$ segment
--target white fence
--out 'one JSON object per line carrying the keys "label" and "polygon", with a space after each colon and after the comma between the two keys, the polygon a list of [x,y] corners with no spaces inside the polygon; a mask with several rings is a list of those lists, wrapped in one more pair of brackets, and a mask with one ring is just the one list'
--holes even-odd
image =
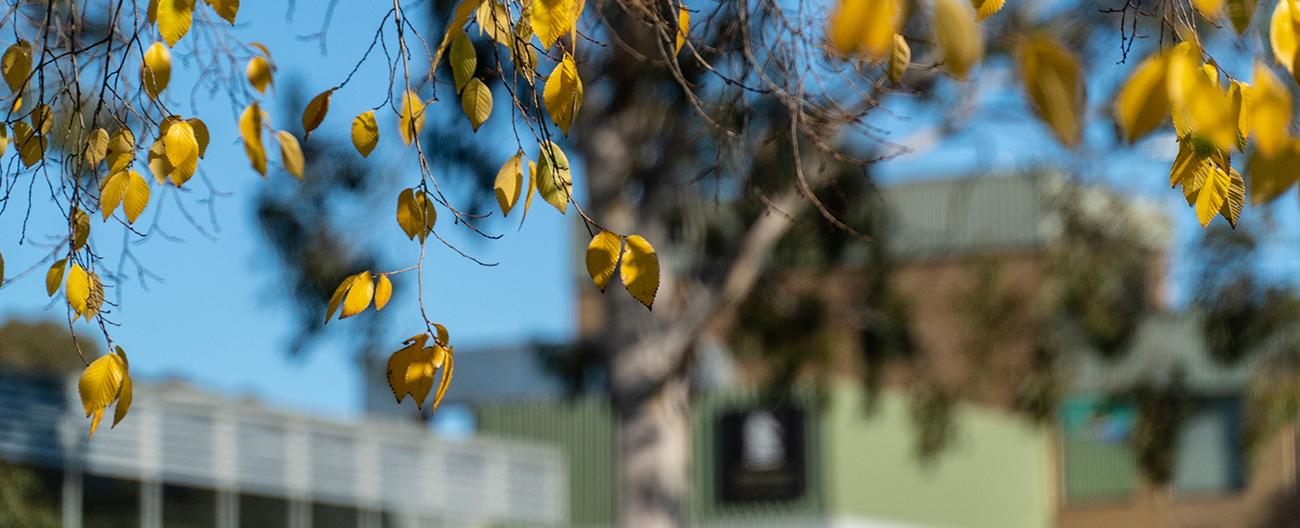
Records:
{"label": "white fence", "polygon": [[252,493],[295,501],[342,505],[372,512],[386,512],[453,525],[563,525],[567,523],[566,466],[559,451],[546,447],[484,439],[450,440],[437,438],[416,424],[375,421],[349,423],[317,419],[275,410],[254,403],[228,400],[178,385],[138,386],[129,418],[110,431],[108,415],[92,442],[86,442],[88,420],[83,417],[73,383],[63,384],[26,380],[0,373],[0,459],[148,483],[176,484],[231,493]]}

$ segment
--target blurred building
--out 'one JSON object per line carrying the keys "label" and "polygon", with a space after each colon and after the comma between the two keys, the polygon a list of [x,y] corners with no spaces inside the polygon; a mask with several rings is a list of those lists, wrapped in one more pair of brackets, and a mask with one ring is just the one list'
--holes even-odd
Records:
{"label": "blurred building", "polygon": [[[1242,433],[1244,395],[1258,366],[1248,362],[1229,367],[1209,360],[1196,313],[1170,312],[1166,298],[1170,228],[1160,207],[1049,175],[975,178],[907,183],[886,188],[882,194],[893,215],[888,251],[897,263],[892,286],[909,302],[918,344],[931,368],[924,374],[948,384],[972,383],[952,412],[956,435],[953,445],[933,459],[917,458],[910,392],[893,389],[908,373],[890,370],[882,395],[871,404],[856,380],[864,367],[850,351],[833,369],[844,374],[824,392],[776,401],[753,395],[748,388],[756,369],[709,339],[699,345],[693,378],[697,396],[692,412],[693,478],[687,511],[693,526],[725,526],[1176,527],[1300,526],[1285,505],[1296,502],[1297,443],[1293,424],[1248,455]],[[1106,224],[1117,207],[1133,221],[1143,258],[1141,289],[1130,293],[1148,306],[1118,360],[1108,360],[1079,343],[1065,344],[1061,401],[1044,427],[1013,411],[1040,342],[1034,330],[1034,305],[1048,285],[1052,244],[1063,235],[1062,199]],[[571,474],[568,510],[574,526],[609,526],[615,521],[615,425],[609,405],[599,394],[571,394],[532,345],[463,350],[448,402],[472,416],[482,435],[554,444],[566,454]],[[1133,441],[1137,410],[1110,397],[1139,380],[1168,381],[1175,376],[1196,402],[1178,437],[1171,485],[1156,487],[1142,478]],[[1000,299],[992,308],[993,339],[968,319],[972,292]],[[372,368],[368,408],[379,414],[412,413],[398,408]],[[579,321],[599,320],[599,314],[579,313]],[[972,342],[991,350],[972,354]]]}
{"label": "blurred building", "polygon": [[350,422],[321,419],[198,390],[184,383],[137,384],[130,417],[111,430],[107,418],[91,442],[87,440],[88,421],[82,414],[74,380],[0,373],[0,468],[36,474],[34,495],[51,500],[63,528],[160,527],[381,528],[448,526],[567,526],[567,463],[557,448],[519,441],[438,438],[421,425],[381,420]]}

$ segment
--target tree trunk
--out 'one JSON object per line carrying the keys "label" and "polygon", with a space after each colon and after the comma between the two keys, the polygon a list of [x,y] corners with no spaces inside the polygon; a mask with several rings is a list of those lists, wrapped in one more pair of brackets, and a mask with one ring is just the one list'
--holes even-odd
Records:
{"label": "tree trunk", "polygon": [[[689,380],[684,376],[671,376],[650,393],[631,400],[616,402],[618,455],[618,492],[619,526],[627,528],[673,528],[688,525],[687,501],[691,447],[689,400]],[[647,353],[649,349],[638,349],[630,353]]]}

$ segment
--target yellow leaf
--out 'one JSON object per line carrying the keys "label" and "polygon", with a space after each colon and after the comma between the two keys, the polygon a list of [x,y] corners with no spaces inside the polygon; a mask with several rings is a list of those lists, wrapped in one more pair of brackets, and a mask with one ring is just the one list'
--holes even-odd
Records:
{"label": "yellow leaf", "polygon": [[973,6],[976,10],[978,20],[983,20],[991,16],[1001,10],[1005,3],[1005,0],[972,0]]}
{"label": "yellow leaf", "polygon": [[184,121],[191,126],[198,146],[198,158],[204,158],[210,140],[209,130],[204,122],[197,118],[189,118]]}
{"label": "yellow leaf", "polygon": [[450,59],[454,82],[457,92],[461,92],[473,77],[477,64],[476,51],[473,44],[466,33],[462,31],[457,33],[452,41]]}
{"label": "yellow leaf", "polygon": [[585,258],[587,270],[595,285],[603,292],[608,285],[614,274],[618,261],[621,249],[622,239],[616,234],[607,230],[603,230],[595,235],[588,245]]}
{"label": "yellow leaf", "polygon": [[462,30],[483,0],[462,0],[457,6],[440,43],[434,54],[431,64],[435,67],[441,63],[442,56],[446,51],[455,33]]}
{"label": "yellow leaf", "polygon": [[379,277],[374,296],[375,311],[382,310],[388,303],[391,297],[392,291],[392,284],[387,274],[379,275]]}
{"label": "yellow leaf", "polygon": [[262,124],[263,118],[261,109],[257,102],[252,102],[240,116],[240,132],[243,140],[246,153],[254,169],[262,176],[266,176],[267,157],[262,138]]}
{"label": "yellow leaf", "polygon": [[157,0],[157,23],[161,35],[169,47],[174,47],[178,41],[186,35],[191,28],[193,12],[195,4],[194,0]]}
{"label": "yellow leaf", "polygon": [[88,240],[90,229],[90,220],[89,215],[77,208],[72,208],[70,215],[70,229],[72,233],[71,246],[73,251],[77,251],[84,247]]}
{"label": "yellow leaf", "polygon": [[1250,196],[1251,204],[1262,204],[1273,201],[1300,181],[1300,171],[1295,169],[1300,166],[1300,146],[1292,139],[1281,150],[1271,157],[1265,156],[1257,150],[1249,158],[1246,170],[1251,179]]}
{"label": "yellow leaf", "polygon": [[305,165],[305,159],[300,144],[295,136],[286,131],[278,131],[277,138],[280,147],[282,163],[286,171],[301,181],[304,175]]}
{"label": "yellow leaf", "polygon": [[67,274],[67,280],[65,290],[65,294],[68,304],[78,316],[85,312],[87,307],[91,292],[91,281],[88,273],[78,263],[73,263]]}
{"label": "yellow leaf", "polygon": [[562,60],[555,68],[545,82],[543,97],[545,105],[554,123],[567,135],[574,118],[583,101],[583,86],[572,55],[566,52]]}
{"label": "yellow leaf", "polygon": [[1227,200],[1232,177],[1229,172],[1215,164],[1205,174],[1205,181],[1197,192],[1195,207],[1197,218],[1202,226],[1207,226],[1214,216],[1218,214]]}
{"label": "yellow leaf", "polygon": [[674,54],[679,54],[681,50],[686,42],[689,35],[691,12],[684,8],[679,8],[677,30]]}
{"label": "yellow leaf", "polygon": [[332,295],[328,303],[327,315],[325,319],[326,324],[332,319],[335,312],[343,300],[357,275],[353,275],[347,277],[341,282]]}
{"label": "yellow leaf", "polygon": [[374,111],[368,111],[359,115],[353,120],[351,128],[351,138],[354,146],[359,153],[364,157],[368,157],[372,151],[376,148],[379,137],[379,132],[375,116]]}
{"label": "yellow leaf", "polygon": [[1084,115],[1086,102],[1084,81],[1080,64],[1074,54],[1049,37],[1036,36],[1023,39],[1017,51],[1021,75],[1025,90],[1034,110],[1062,143],[1072,147],[1078,145],[1082,132],[1082,119]]}
{"label": "yellow leaf", "polygon": [[174,169],[165,156],[163,144],[160,139],[152,144],[147,154],[147,160],[148,166],[156,181],[160,185],[166,183],[170,177]]}
{"label": "yellow leaf", "polygon": [[549,141],[542,144],[539,151],[537,170],[534,174],[538,195],[564,215],[567,211],[572,185],[572,179],[570,163],[563,151],[555,144]]}
{"label": "yellow leaf", "polygon": [[495,179],[494,192],[503,216],[507,216],[517,203],[521,193],[523,175],[522,170],[522,162],[523,152],[519,151],[502,166]]}
{"label": "yellow leaf", "polygon": [[330,89],[315,96],[308,104],[304,110],[302,117],[302,124],[304,132],[304,141],[308,140],[311,132],[320,126],[328,112],[332,96],[334,90]]}
{"label": "yellow leaf", "polygon": [[260,93],[265,93],[266,88],[273,83],[273,69],[267,58],[260,56],[254,56],[249,62],[246,69],[246,74],[249,84]]}
{"label": "yellow leaf", "polygon": [[123,171],[111,175],[104,180],[100,189],[100,208],[103,219],[106,220],[110,217],[120,204],[125,194],[129,177],[127,173]]}
{"label": "yellow leaf", "polygon": [[421,132],[425,119],[425,105],[414,91],[408,91],[403,95],[402,110],[398,123],[400,137],[405,145],[411,145]]}
{"label": "yellow leaf", "polygon": [[177,120],[168,125],[163,139],[164,152],[169,162],[174,166],[179,166],[197,158],[199,149],[197,139],[193,128],[188,122]]}
{"label": "yellow leaf", "polygon": [[910,64],[911,55],[911,51],[910,47],[903,36],[899,34],[894,34],[894,43],[887,72],[891,82],[896,85],[900,83]]}
{"label": "yellow leaf", "polygon": [[957,78],[964,79],[972,68],[984,57],[984,41],[974,8],[967,0],[934,0],[934,16],[933,25],[935,37],[939,44],[946,68]]}
{"label": "yellow leaf", "polygon": [[1257,0],[1227,0],[1227,10],[1228,16],[1235,30],[1239,35],[1243,34],[1248,27],[1256,7]]}
{"label": "yellow leaf", "polygon": [[361,313],[370,305],[374,294],[374,283],[370,271],[364,271],[354,277],[346,295],[343,301],[340,319],[345,319]]}
{"label": "yellow leaf", "polygon": [[43,134],[39,134],[26,122],[19,121],[12,124],[14,140],[19,152],[20,159],[25,167],[31,167],[40,162],[48,145],[48,140]]}
{"label": "yellow leaf", "polygon": [[447,329],[444,325],[437,323],[433,323],[436,333],[436,343],[442,346],[448,346],[449,342],[449,333]]}
{"label": "yellow leaf", "polygon": [[160,42],[154,42],[146,51],[143,58],[143,64],[141,72],[142,78],[142,84],[150,98],[157,99],[159,95],[169,84],[171,72],[171,55],[169,49]]}
{"label": "yellow leaf", "polygon": [[20,94],[32,71],[32,50],[31,45],[28,41],[19,39],[16,43],[7,48],[0,60],[0,71],[8,86],[14,94]]}
{"label": "yellow leaf", "polygon": [[828,23],[828,39],[833,49],[843,57],[863,56],[869,60],[880,61],[888,58],[894,43],[893,37],[899,30],[900,7],[897,0],[840,0]]}
{"label": "yellow leaf", "polygon": [[1217,19],[1222,13],[1224,0],[1192,0],[1192,4],[1201,15],[1207,19],[1212,21]]}
{"label": "yellow leaf", "polygon": [[1221,217],[1228,221],[1231,227],[1235,228],[1245,203],[1245,185],[1244,178],[1234,169],[1228,168],[1229,182],[1225,201],[1221,207],[1219,213]]}
{"label": "yellow leaf", "polygon": [[97,274],[92,272],[88,273],[90,284],[90,293],[86,303],[86,307],[82,315],[86,321],[90,321],[99,314],[105,299],[104,294],[104,290],[102,282]]}
{"label": "yellow leaf", "polygon": [[[122,356],[113,353],[102,356],[90,363],[83,371],[79,379],[78,386],[79,395],[87,417],[102,413],[105,408],[119,398],[124,380],[127,376],[127,367]],[[90,430],[92,437],[97,427],[99,415],[95,417]]]}
{"label": "yellow leaf", "polygon": [[620,271],[621,279],[625,287],[630,294],[649,309],[651,309],[659,286],[660,278],[660,269],[657,254],[649,242],[639,235],[630,235],[626,239],[622,252]]}
{"label": "yellow leaf", "polygon": [[0,123],[0,156],[3,156],[7,149],[9,141],[9,135],[7,129]]}
{"label": "yellow leaf", "polygon": [[56,261],[47,271],[45,283],[48,295],[52,296],[58,291],[62,284],[64,275],[66,268],[67,258]]}
{"label": "yellow leaf", "polygon": [[1297,33],[1298,27],[1295,19],[1297,14],[1292,12],[1291,0],[1279,0],[1272,14],[1269,33],[1270,43],[1276,60],[1294,75],[1294,61],[1297,50]]}
{"label": "yellow leaf", "polygon": [[435,363],[438,353],[436,347],[425,347],[410,352],[410,360],[404,374],[404,382],[417,406],[422,408],[424,403],[433,387],[433,379],[436,368]]}
{"label": "yellow leaf", "polygon": [[1255,138],[1255,143],[1261,154],[1267,158],[1276,155],[1292,143],[1289,132],[1293,106],[1290,90],[1261,63],[1255,63],[1254,84],[1250,90],[1250,101],[1244,111],[1250,130],[1242,132],[1253,134]]}
{"label": "yellow leaf", "polygon": [[491,90],[479,79],[475,78],[469,81],[461,95],[462,109],[471,122],[473,130],[475,131],[491,116],[493,101]]}
{"label": "yellow leaf", "polygon": [[584,0],[532,0],[531,8],[528,12],[532,29],[540,40],[543,50],[548,50],[563,35],[574,32],[584,6]]}
{"label": "yellow leaf", "polygon": [[147,180],[136,171],[132,170],[128,174],[129,177],[123,199],[123,210],[127,218],[128,223],[133,224],[139,217],[147,205],[151,194],[150,187]]}
{"label": "yellow leaf", "polygon": [[133,133],[128,129],[123,128],[114,132],[110,138],[108,145],[106,158],[108,162],[110,172],[118,172],[127,169],[134,160],[135,152],[135,139]]}
{"label": "yellow leaf", "polygon": [[234,26],[240,5],[240,0],[206,0],[206,3],[213,8],[216,13],[230,24]]}
{"label": "yellow leaf", "polygon": [[444,349],[440,347],[435,348],[435,353],[438,354],[435,358],[435,363],[443,368],[443,373],[431,407],[431,412],[436,411],[444,397],[450,384],[454,370],[454,347],[447,347]]}
{"label": "yellow leaf", "polygon": [[424,349],[424,345],[429,338],[428,334],[421,334],[404,341],[404,346],[392,355],[387,362],[387,379],[398,403],[402,402],[406,395],[411,394],[411,388],[406,382],[406,376],[413,359],[414,354]]}
{"label": "yellow leaf", "polygon": [[526,218],[528,212],[530,208],[532,199],[535,194],[537,178],[537,168],[535,162],[529,160],[528,165],[529,169],[528,186],[525,192],[525,196],[524,211],[521,220],[520,226],[522,227],[523,222]]}
{"label": "yellow leaf", "polygon": [[396,215],[397,222],[410,239],[418,238],[423,242],[432,230],[436,222],[436,209],[426,193],[417,189],[411,188],[401,192],[398,197]]}
{"label": "yellow leaf", "polygon": [[511,27],[514,25],[510,11],[505,5],[497,0],[483,1],[477,8],[474,17],[480,29],[480,35],[486,33],[489,37],[502,45],[510,47],[513,34]]}
{"label": "yellow leaf", "polygon": [[[109,138],[108,132],[102,128],[97,128],[91,132],[87,142],[83,154],[86,165],[91,168],[95,168],[106,157],[108,152]],[[4,148],[0,146],[0,154]],[[0,130],[4,130],[1,126]]]}
{"label": "yellow leaf", "polygon": [[114,419],[112,425],[115,428],[126,416],[129,410],[133,400],[133,384],[129,373],[124,373],[118,399],[115,408]]}
{"label": "yellow leaf", "polygon": [[1115,120],[1124,131],[1126,141],[1132,143],[1159,127],[1170,116],[1171,104],[1167,87],[1167,57],[1163,54],[1156,54],[1144,60],[1124,84],[1115,98]]}

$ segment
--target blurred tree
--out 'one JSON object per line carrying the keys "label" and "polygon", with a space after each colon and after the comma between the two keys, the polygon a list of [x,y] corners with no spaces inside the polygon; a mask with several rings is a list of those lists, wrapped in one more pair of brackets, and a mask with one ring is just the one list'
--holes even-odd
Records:
{"label": "blurred tree", "polygon": [[65,325],[49,321],[30,321],[12,318],[0,326],[0,365],[7,372],[31,375],[63,376],[79,371],[84,365],[76,351],[78,346],[88,361],[98,357],[100,352],[95,342],[84,335],[72,336]]}

